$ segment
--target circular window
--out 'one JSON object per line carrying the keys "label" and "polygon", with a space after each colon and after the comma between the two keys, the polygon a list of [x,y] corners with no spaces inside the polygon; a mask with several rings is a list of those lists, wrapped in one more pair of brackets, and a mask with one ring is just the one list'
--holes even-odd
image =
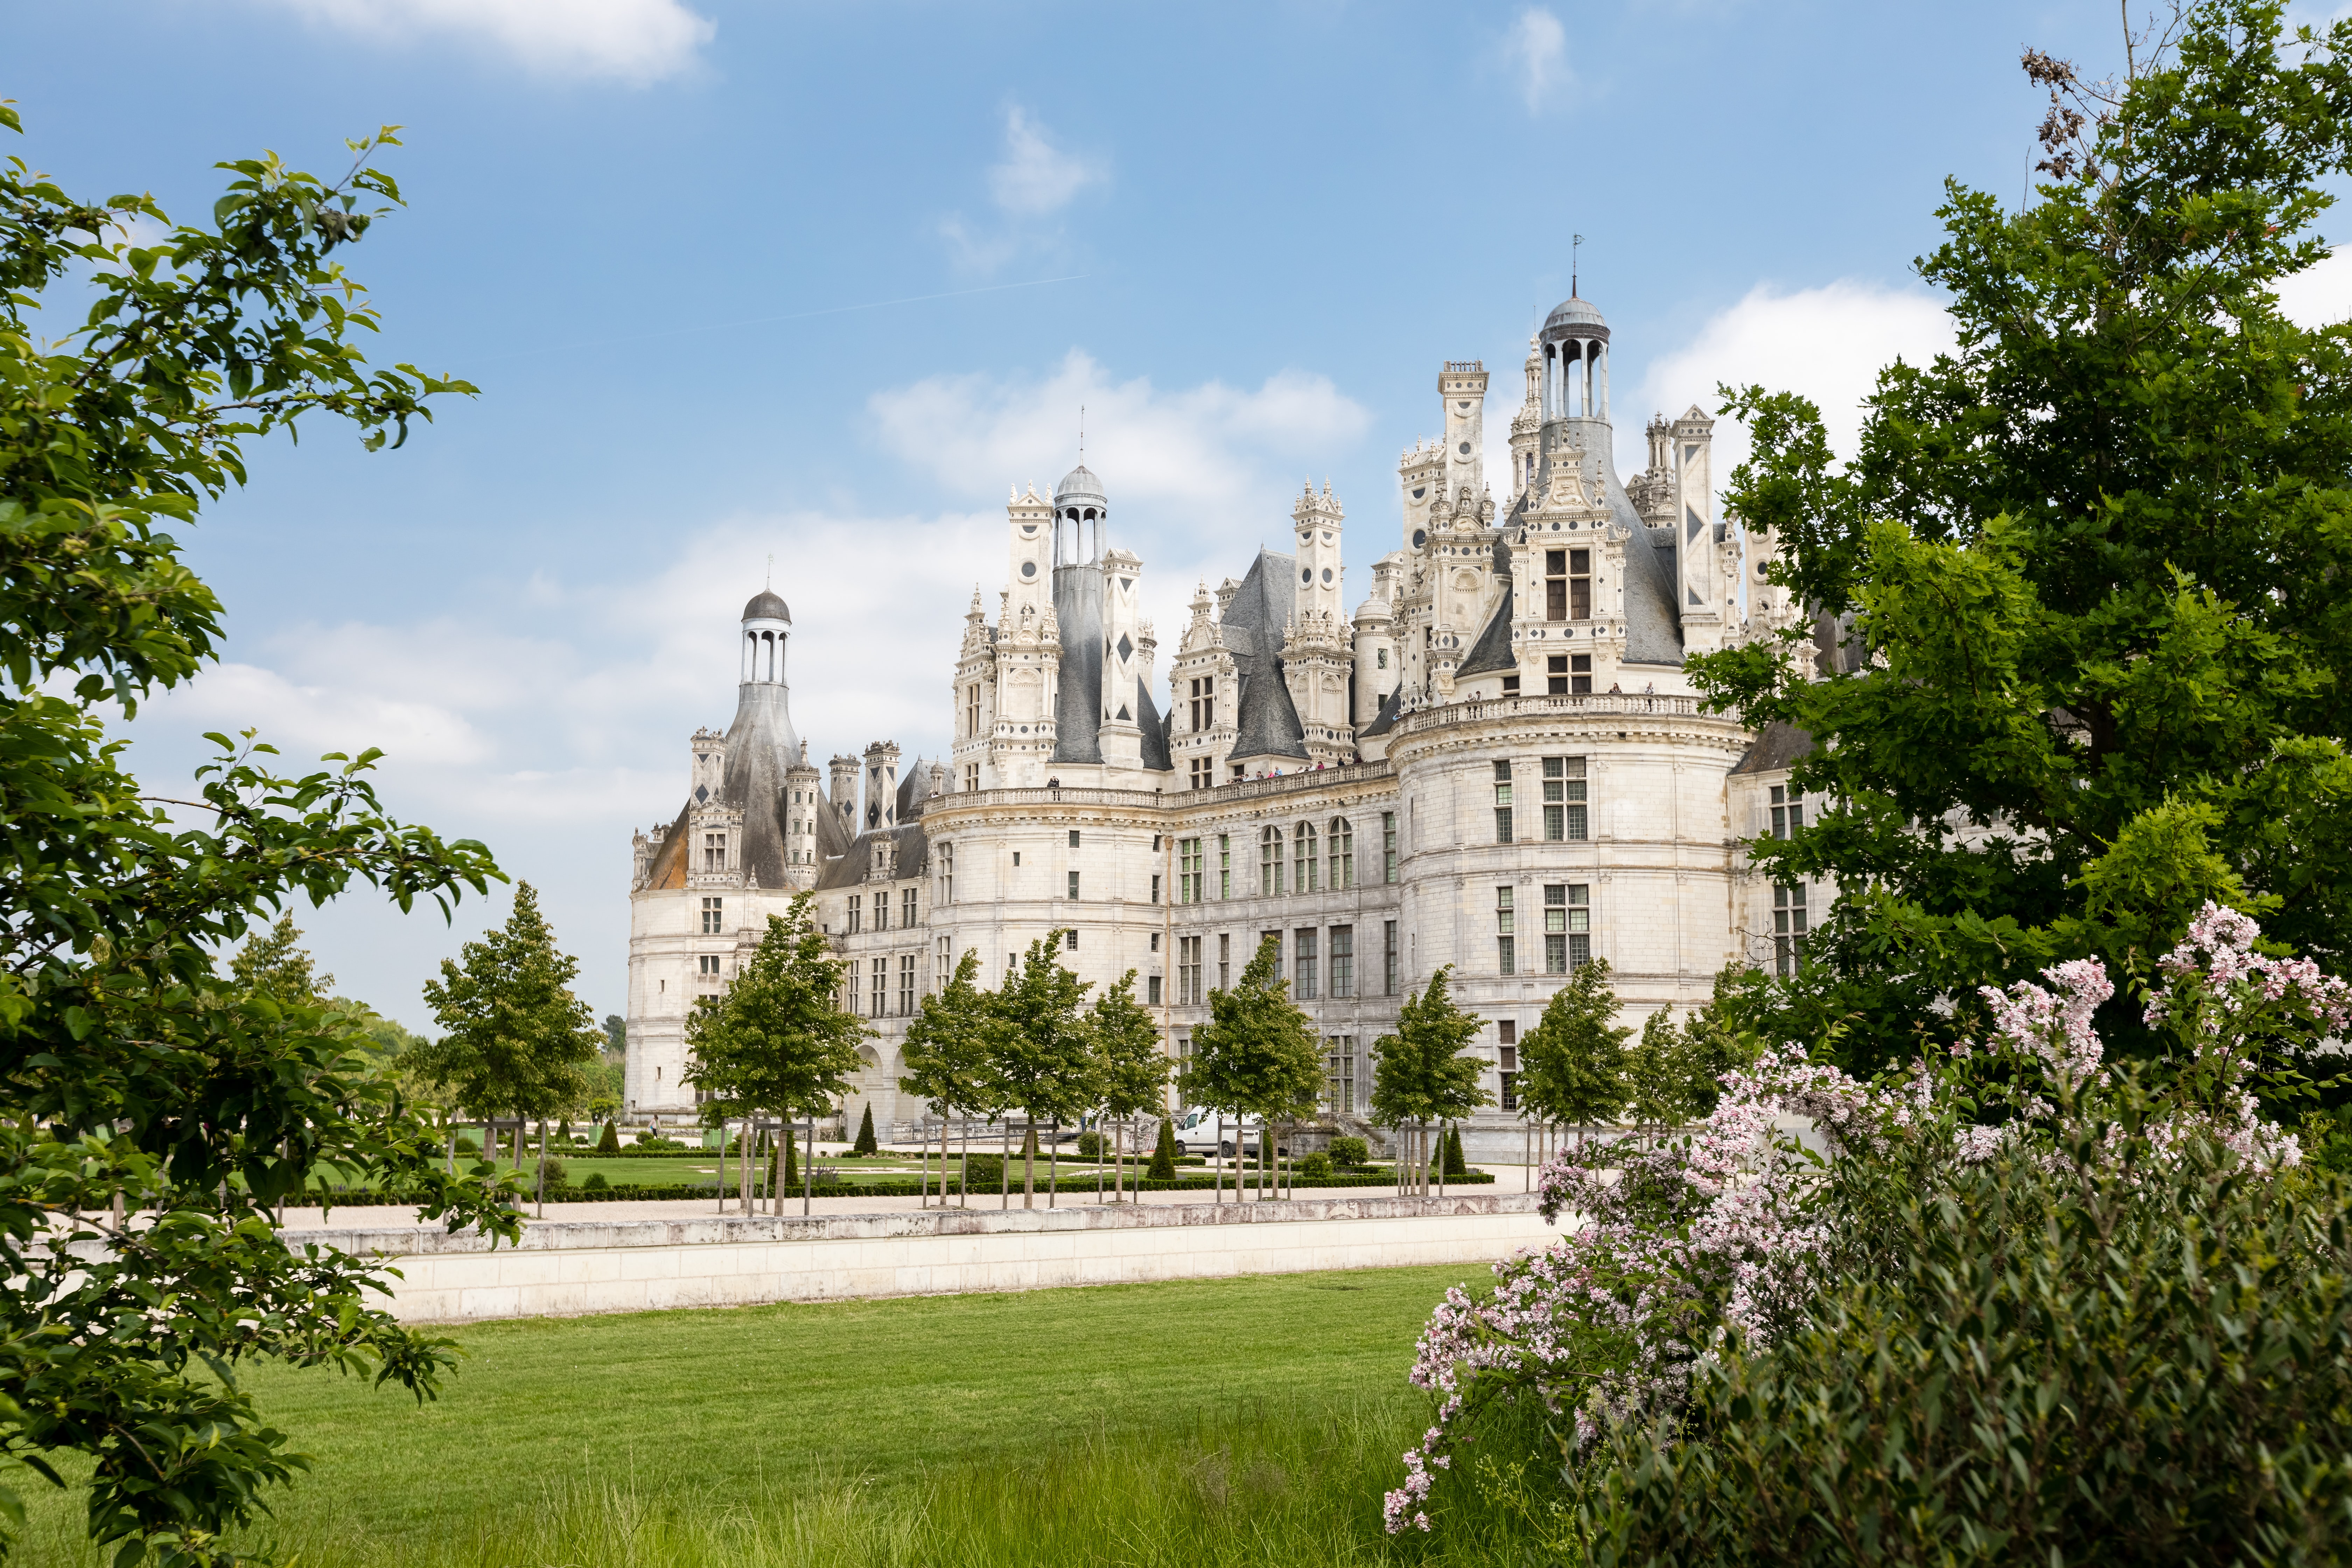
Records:
{"label": "circular window", "polygon": [[1425,531],[1416,530],[1412,536],[1412,542],[1414,548],[1418,549],[1425,546],[1427,536]]}
{"label": "circular window", "polygon": [[1321,572],[1322,580],[1327,585],[1333,581],[1333,571],[1327,567]]}
{"label": "circular window", "polygon": [[1311,584],[1313,580],[1313,568],[1302,569],[1301,580],[1303,584]]}
{"label": "circular window", "polygon": [[1034,562],[1024,562],[1022,566],[1022,575],[1025,578],[1033,578],[1036,572],[1036,565]]}
{"label": "circular window", "polygon": [[1024,537],[1034,536],[1037,529],[1037,525],[1034,523],[1023,524],[1021,531]]}
{"label": "circular window", "polygon": [[1459,444],[1458,448],[1460,455],[1466,457],[1472,452],[1471,443],[1465,441]]}

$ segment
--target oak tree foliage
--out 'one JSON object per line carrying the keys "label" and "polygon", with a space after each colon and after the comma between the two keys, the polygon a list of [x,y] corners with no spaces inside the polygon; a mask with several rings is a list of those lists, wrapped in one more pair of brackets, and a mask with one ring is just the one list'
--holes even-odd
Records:
{"label": "oak tree foliage", "polygon": [[[189,679],[217,654],[222,611],[173,533],[247,474],[247,450],[257,437],[321,420],[355,426],[369,447],[397,446],[435,397],[472,388],[407,367],[372,368],[360,344],[380,323],[341,259],[400,193],[371,160],[389,132],[352,145],[354,164],[333,182],[291,169],[274,154],[233,162],[209,222],[174,226],[150,195],[78,196],[12,157],[0,166],[0,1452],[54,1481],[68,1454],[89,1465],[88,1529],[123,1568],[143,1557],[177,1567],[230,1562],[221,1540],[305,1463],[257,1407],[236,1374],[253,1358],[328,1366],[430,1395],[455,1354],[448,1341],[398,1325],[373,1297],[383,1279],[373,1261],[285,1244],[270,1214],[364,1177],[445,1220],[512,1237],[517,1222],[490,1182],[443,1173],[431,1131],[369,1065],[359,1025],[308,986],[221,973],[215,961],[289,910],[368,884],[407,910],[423,899],[443,908],[499,874],[485,848],[393,820],[376,800],[373,750],[291,773],[255,735],[210,737],[219,750],[189,786],[158,795],[130,775],[107,719]],[[0,1550],[21,1514],[15,1495],[0,1490]],[[134,222],[161,227],[154,244],[132,243]]]}

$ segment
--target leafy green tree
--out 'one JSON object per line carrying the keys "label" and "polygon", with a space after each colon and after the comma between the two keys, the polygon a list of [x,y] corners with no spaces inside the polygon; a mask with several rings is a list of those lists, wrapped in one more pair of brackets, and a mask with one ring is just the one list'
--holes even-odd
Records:
{"label": "leafy green tree", "polygon": [[1567,983],[1555,991],[1538,1024],[1520,1042],[1517,1094],[1526,1110],[1543,1121],[1584,1129],[1613,1120],[1627,1101],[1626,1044],[1634,1030],[1613,1023],[1620,1010],[1607,962],[1597,958],[1579,966]]}
{"label": "leafy green tree", "polygon": [[[399,194],[368,158],[390,135],[355,145],[355,166],[332,186],[270,158],[235,162],[209,226],[173,226],[150,196],[82,200],[12,158],[0,167],[0,1448],[51,1481],[70,1456],[89,1477],[88,1531],[116,1558],[185,1568],[226,1563],[221,1532],[246,1522],[300,1463],[231,1372],[248,1359],[334,1366],[430,1394],[452,1360],[448,1341],[398,1326],[380,1305],[381,1266],[327,1248],[294,1255],[269,1220],[276,1206],[362,1178],[446,1221],[512,1238],[519,1224],[492,1184],[440,1171],[432,1131],[368,1066],[360,1031],[312,992],[257,990],[220,973],[214,956],[265,930],[299,898],[316,905],[363,882],[408,909],[424,898],[442,907],[499,874],[486,849],[389,818],[372,787],[373,750],[299,777],[278,773],[273,747],[220,735],[193,789],[152,793],[129,773],[107,720],[187,680],[218,655],[221,605],[180,554],[203,503],[247,479],[249,447],[307,418],[351,422],[375,448],[464,384],[369,367],[356,334],[379,323],[340,257]],[[0,1542],[22,1517],[13,1494],[0,1500]],[[165,226],[152,245],[130,237],[141,223]]]}
{"label": "leafy green tree", "polygon": [[602,1026],[606,1040],[605,1050],[614,1057],[626,1057],[626,1026],[625,1018],[619,1015],[606,1015]]}
{"label": "leafy green tree", "polygon": [[228,967],[231,980],[243,990],[284,1003],[306,1004],[324,1001],[332,991],[334,976],[316,974],[313,957],[299,944],[302,934],[289,915],[281,915],[268,931],[253,934],[230,958]]}
{"label": "leafy green tree", "polygon": [[876,1154],[878,1150],[878,1142],[876,1138],[870,1102],[865,1106],[859,1129],[853,1144],[852,1152],[860,1156]]}
{"label": "leafy green tree", "polygon": [[[1098,1101],[1094,1041],[1090,1022],[1083,1009],[1090,983],[1081,982],[1058,961],[1066,932],[1057,928],[1032,943],[993,999],[999,1026],[989,1037],[995,1054],[988,1074],[1005,1106],[1022,1109],[1033,1128],[1042,1120],[1055,1127]],[[1034,1204],[1034,1138],[1024,1152],[1024,1207]]]}
{"label": "leafy green tree", "polygon": [[[2339,963],[2352,943],[2352,601],[2338,587],[2352,572],[2352,325],[2302,328],[2280,312],[2279,288],[2330,254],[2315,226],[2352,162],[2352,22],[2284,36],[2281,0],[2212,0],[2185,12],[2175,47],[2126,40],[2123,73],[2103,83],[2034,50],[2023,68],[2050,96],[2041,183],[2021,210],[1952,181],[1938,213],[1945,237],[1919,270],[1948,297],[1957,350],[1881,373],[1852,462],[1838,468],[1811,404],[1752,385],[1728,397],[1755,438],[1727,500],[1779,552],[1771,572],[1843,646],[1831,660],[1796,634],[1693,660],[1700,685],[1749,723],[1795,725],[1816,742],[1794,778],[1822,808],[1802,829],[1752,851],[1777,880],[1835,877],[1842,893],[1794,978],[1753,993],[1744,1023],[1773,1038],[1821,1039],[1841,1024],[1841,1055],[1865,1072],[1964,1030],[1981,1008],[1978,991],[2087,954],[2146,976],[2206,898],[2262,913],[2270,936]],[[2126,1049],[2153,1048],[2121,989],[2101,1025]]]}
{"label": "leafy green tree", "polygon": [[[1280,938],[1267,935],[1231,990],[1213,989],[1208,996],[1211,1020],[1194,1031],[1192,1053],[1181,1083],[1189,1104],[1234,1111],[1237,1119],[1255,1118],[1259,1124],[1261,1181],[1284,1121],[1312,1114],[1324,1084],[1322,1050],[1312,1023],[1290,998],[1287,982],[1279,978]],[[1236,1131],[1236,1148],[1243,1143],[1243,1133]]]}
{"label": "leafy green tree", "polygon": [[[1149,1110],[1164,1109],[1165,1092],[1171,1078],[1171,1064],[1161,1047],[1160,1027],[1150,1013],[1133,994],[1137,971],[1129,969],[1117,984],[1096,998],[1088,1018],[1096,1053],[1099,1103],[1106,1118],[1124,1131],[1132,1119]],[[1120,1191],[1126,1150],[1121,1142],[1114,1192]]]}
{"label": "leafy green tree", "polygon": [[943,1203],[947,1150],[947,1118],[955,1113],[967,1118],[967,1160],[969,1116],[992,1109],[990,1076],[996,1052],[993,1037],[1003,1026],[992,997],[978,984],[979,958],[975,950],[967,950],[940,990],[922,996],[908,1028],[901,1052],[908,1072],[898,1080],[901,1090],[924,1101],[940,1121]]}
{"label": "leafy green tree", "polygon": [[[722,995],[689,1016],[687,1026],[689,1062],[684,1078],[743,1110],[811,1119],[828,1112],[863,1065],[857,1047],[868,1033],[862,1020],[838,1006],[847,961],[835,957],[828,941],[811,917],[814,894],[797,895],[783,915],[769,915],[761,942]],[[772,1192],[775,1211],[782,1213],[782,1183]]]}
{"label": "leafy green tree", "polygon": [[1660,1007],[1644,1019],[1637,1042],[1627,1057],[1625,1076],[1629,1110],[1634,1123],[1648,1136],[1682,1122],[1689,1111],[1691,1083],[1682,1050],[1682,1033],[1674,1026],[1670,1007]]}
{"label": "leafy green tree", "polygon": [[[1376,1124],[1417,1130],[1418,1187],[1425,1193],[1429,1180],[1428,1129],[1467,1114],[1493,1100],[1481,1085],[1482,1064],[1464,1053],[1483,1027],[1482,1020],[1456,1006],[1450,994],[1450,965],[1438,967],[1423,991],[1408,994],[1400,1009],[1398,1032],[1381,1040],[1370,1106]],[[1401,1179],[1407,1162],[1399,1161]]]}
{"label": "leafy green tree", "polygon": [[[588,1068],[598,1060],[603,1038],[589,1008],[569,988],[578,971],[578,962],[560,950],[530,883],[518,883],[509,920],[479,939],[461,945],[460,961],[442,960],[439,978],[426,983],[423,993],[445,1035],[414,1053],[416,1069],[471,1110],[544,1121],[584,1102]],[[514,1153],[516,1168],[521,1165],[524,1140],[519,1127]]]}

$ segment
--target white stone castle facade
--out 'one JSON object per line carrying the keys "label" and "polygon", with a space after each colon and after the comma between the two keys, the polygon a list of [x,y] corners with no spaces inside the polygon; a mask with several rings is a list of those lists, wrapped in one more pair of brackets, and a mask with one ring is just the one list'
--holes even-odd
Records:
{"label": "white stone castle facade", "polygon": [[625,1097],[634,1114],[691,1117],[682,1023],[696,998],[725,987],[765,924],[803,889],[855,971],[851,1003],[875,1031],[850,1117],[870,1103],[879,1125],[922,1114],[896,1087],[906,1021],[968,948],[993,985],[1015,953],[1053,927],[1074,932],[1065,962],[1100,985],[1133,968],[1180,1060],[1213,988],[1229,983],[1267,932],[1278,936],[1293,994],[1326,1037],[1328,1111],[1347,1124],[1368,1104],[1374,1049],[1406,994],[1451,963],[1460,1003],[1490,1021],[1480,1041],[1497,1101],[1508,1102],[1517,1040],[1575,963],[1605,956],[1633,1023],[1657,1007],[1699,1005],[1727,963],[1790,963],[1822,889],[1773,886],[1748,872],[1742,843],[1784,821],[1801,733],[1753,733],[1700,707],[1684,660],[1789,625],[1793,612],[1736,522],[1717,517],[1709,421],[1697,409],[1648,425],[1648,468],[1627,483],[1614,470],[1608,396],[1609,331],[1598,310],[1571,297],[1532,342],[1505,477],[1483,469],[1488,374],[1479,363],[1447,363],[1438,379],[1444,436],[1403,453],[1400,544],[1373,563],[1370,595],[1350,612],[1341,603],[1344,518],[1328,488],[1297,500],[1290,554],[1262,550],[1239,576],[1199,592],[1172,650],[1165,709],[1155,693],[1156,637],[1139,611],[1142,561],[1111,542],[1108,489],[1081,465],[1047,499],[1030,488],[1008,503],[1006,577],[992,622],[975,594],[953,677],[951,754],[904,770],[894,742],[814,766],[792,729],[784,674],[791,612],[765,591],[744,608],[738,714],[727,731],[694,734],[688,797],[673,820],[635,837]]}

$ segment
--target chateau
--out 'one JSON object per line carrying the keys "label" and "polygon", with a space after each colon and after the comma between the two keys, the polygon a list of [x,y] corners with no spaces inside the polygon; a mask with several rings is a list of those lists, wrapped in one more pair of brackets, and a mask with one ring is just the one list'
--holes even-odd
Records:
{"label": "chateau", "polygon": [[673,820],[634,839],[626,1099],[633,1113],[691,1117],[682,1025],[696,998],[722,989],[775,913],[804,889],[855,972],[851,1004],[877,1031],[849,1116],[870,1103],[878,1126],[924,1113],[895,1087],[906,1020],[967,949],[978,952],[985,985],[1048,929],[1068,930],[1066,963],[1100,986],[1133,969],[1175,1058],[1265,934],[1280,939],[1285,977],[1327,1041],[1328,1110],[1345,1122],[1368,1104],[1373,1051],[1406,994],[1451,963],[1460,1004],[1487,1018],[1491,1137],[1510,1117],[1517,1041],[1574,964],[1605,956],[1632,1022],[1660,1006],[1699,1005],[1727,963],[1790,963],[1822,891],[1750,875],[1742,845],[1804,808],[1787,786],[1802,735],[1751,732],[1699,705],[1685,658],[1773,633],[1795,618],[1785,595],[1762,577],[1771,554],[1716,510],[1709,420],[1697,410],[1648,424],[1646,469],[1622,481],[1612,454],[1609,327],[1592,305],[1571,297],[1532,341],[1503,477],[1484,471],[1488,374],[1480,362],[1447,363],[1437,379],[1443,436],[1402,453],[1399,545],[1372,563],[1370,595],[1350,612],[1342,603],[1344,515],[1328,487],[1296,500],[1290,554],[1261,550],[1238,575],[1195,594],[1159,701],[1154,627],[1139,614],[1142,561],[1114,539],[1109,487],[1080,465],[1047,496],[1017,490],[1007,504],[1005,581],[992,617],[975,593],[952,678],[950,757],[908,764],[888,741],[817,768],[793,731],[785,677],[791,611],[770,591],[744,606],[738,710],[728,731],[694,733],[688,797]]}

